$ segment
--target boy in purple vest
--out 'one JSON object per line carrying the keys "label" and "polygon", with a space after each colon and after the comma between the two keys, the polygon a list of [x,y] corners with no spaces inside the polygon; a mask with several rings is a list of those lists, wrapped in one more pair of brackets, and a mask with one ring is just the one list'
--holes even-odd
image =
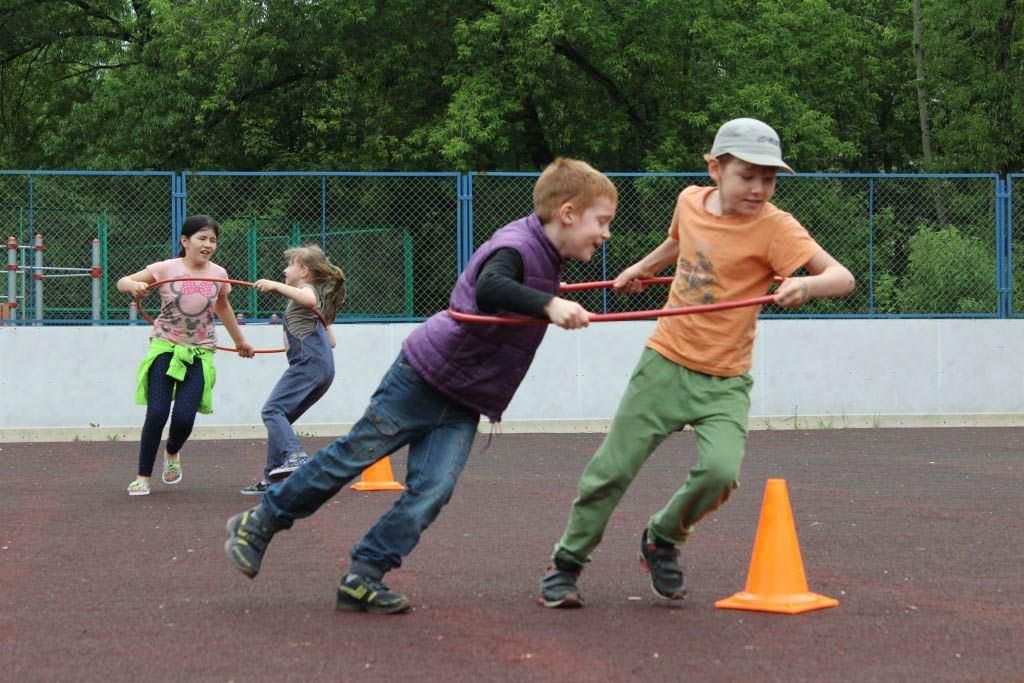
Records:
{"label": "boy in purple vest", "polygon": [[[448,501],[471,450],[481,414],[497,423],[522,381],[548,326],[513,326],[459,323],[445,311],[439,312],[417,327],[404,342],[402,350],[371,398],[369,407],[349,433],[322,449],[284,481],[268,488],[260,505],[228,519],[225,550],[233,566],[252,579],[258,572],[267,546],[274,534],[311,515],[368,466],[408,445],[406,490],[351,551],[351,564],[338,583],[336,609],[394,614],[408,610],[410,600],[381,583],[386,572],[398,568]],[[536,182],[533,196],[534,212],[500,229],[474,253],[451,293],[450,308],[467,314],[520,314],[545,319],[567,330],[588,326],[588,312],[580,305],[557,296],[566,259],[589,261],[598,247],[610,237],[609,228],[617,207],[617,190],[608,178],[582,161],[559,158],[546,168]]]}

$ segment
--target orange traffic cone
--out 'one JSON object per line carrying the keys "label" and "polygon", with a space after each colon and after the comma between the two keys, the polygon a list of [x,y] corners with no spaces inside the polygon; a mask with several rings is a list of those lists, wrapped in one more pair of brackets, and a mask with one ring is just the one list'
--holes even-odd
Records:
{"label": "orange traffic cone", "polygon": [[767,479],[764,498],[745,589],[728,598],[717,601],[714,605],[719,608],[774,612],[793,614],[836,606],[837,600],[809,592],[785,481],[781,479]]}
{"label": "orange traffic cone", "polygon": [[351,486],[352,489],[363,491],[404,490],[404,486],[394,480],[389,455],[365,469],[360,480]]}

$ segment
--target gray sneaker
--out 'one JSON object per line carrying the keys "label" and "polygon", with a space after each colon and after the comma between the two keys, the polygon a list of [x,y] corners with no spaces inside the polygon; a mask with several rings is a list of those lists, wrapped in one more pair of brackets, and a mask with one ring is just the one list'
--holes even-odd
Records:
{"label": "gray sneaker", "polygon": [[281,528],[272,523],[268,514],[258,505],[229,519],[226,525],[228,537],[225,543],[225,551],[229,560],[237,569],[250,578],[254,578],[259,572],[263,555],[272,537]]}
{"label": "gray sneaker", "polygon": [[270,487],[270,482],[264,479],[243,488],[239,491],[243,495],[261,495]]}
{"label": "gray sneaker", "polygon": [[582,569],[557,557],[540,580],[540,601],[543,606],[549,608],[578,608],[583,606],[583,597],[576,584]]}
{"label": "gray sneaker", "polygon": [[304,451],[300,450],[288,455],[284,463],[278,467],[271,470],[268,474],[268,478],[271,482],[275,482],[285,478],[312,458]]}
{"label": "gray sneaker", "polygon": [[650,536],[649,531],[645,528],[642,535],[642,541],[640,555],[640,562],[644,569],[650,573],[650,577],[652,589],[658,597],[670,600],[680,600],[685,598],[687,594],[683,569],[678,562],[679,551],[675,545]]}

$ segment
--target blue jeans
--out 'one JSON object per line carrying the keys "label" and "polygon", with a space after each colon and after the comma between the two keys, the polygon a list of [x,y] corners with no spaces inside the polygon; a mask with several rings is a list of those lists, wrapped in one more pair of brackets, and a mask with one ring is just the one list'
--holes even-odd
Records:
{"label": "blue jeans", "polygon": [[302,449],[300,443],[293,430],[291,425],[324,395],[333,381],[335,373],[333,354],[326,332],[322,325],[318,325],[316,332],[300,340],[294,336],[285,328],[288,341],[287,359],[290,365],[275,386],[262,409],[261,416],[268,432],[267,453],[264,475],[266,479],[270,471],[283,464],[287,456]]}
{"label": "blue jeans", "polygon": [[431,387],[407,362],[401,352],[371,397],[370,406],[349,433],[319,451],[307,462],[283,481],[270,487],[263,497],[262,504],[283,528],[289,528],[296,519],[308,517],[369,466],[405,446],[409,446],[405,491],[352,550],[351,557],[355,572],[379,578],[388,571],[401,566],[402,559],[415,548],[423,531],[435,520],[441,509],[449,500],[470,452],[480,418],[478,413],[444,396]]}

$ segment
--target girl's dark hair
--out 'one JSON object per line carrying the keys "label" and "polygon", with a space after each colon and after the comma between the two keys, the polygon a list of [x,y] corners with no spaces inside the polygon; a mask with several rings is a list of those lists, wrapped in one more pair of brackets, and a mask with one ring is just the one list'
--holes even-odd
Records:
{"label": "girl's dark hair", "polygon": [[309,269],[311,284],[322,288],[324,303],[322,312],[327,323],[333,323],[336,318],[337,312],[344,302],[346,297],[345,274],[341,268],[333,264],[318,245],[312,244],[308,244],[297,247],[293,247],[285,250],[284,255],[288,263],[295,261]]}
{"label": "girl's dark hair", "polygon": [[[201,230],[208,228],[213,230],[214,234],[219,236],[219,225],[212,217],[205,215],[194,215],[187,218],[182,225],[181,237],[190,237]],[[179,250],[178,257],[185,257],[185,250],[183,246]]]}

